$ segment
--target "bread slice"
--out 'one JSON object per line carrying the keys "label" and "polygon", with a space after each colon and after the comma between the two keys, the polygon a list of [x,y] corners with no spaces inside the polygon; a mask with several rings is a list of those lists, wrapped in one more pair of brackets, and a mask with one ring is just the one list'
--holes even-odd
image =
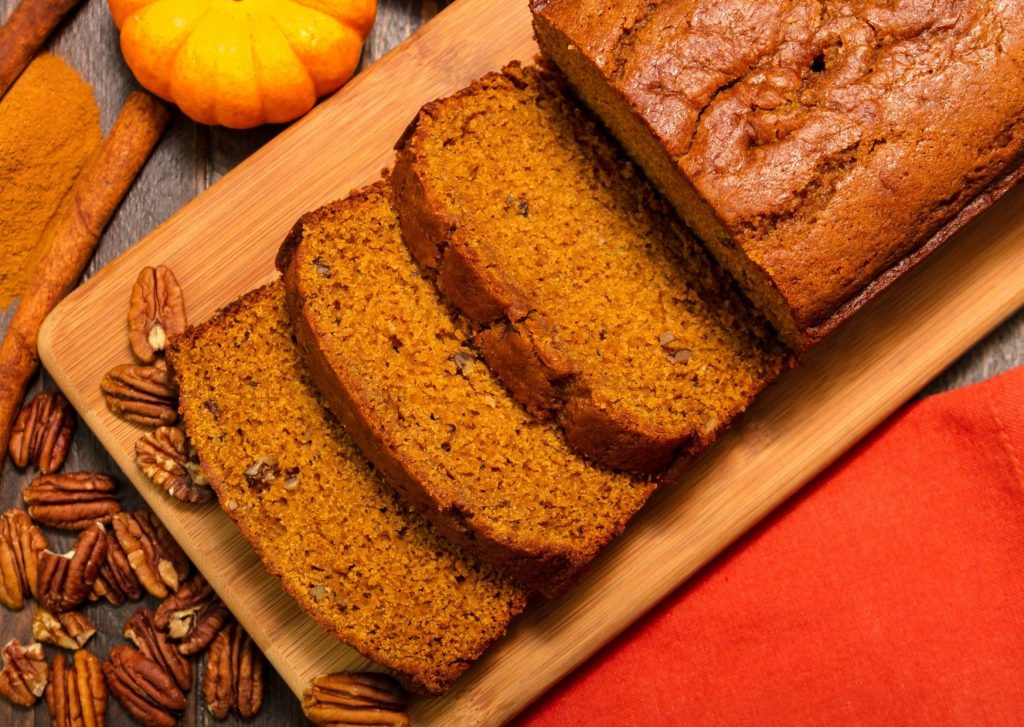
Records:
{"label": "bread slice", "polygon": [[280,281],[252,292],[172,342],[170,357],[181,387],[180,409],[186,428],[222,506],[285,589],[316,622],[367,657],[396,671],[415,691],[442,694],[486,647],[505,632],[509,620],[525,606],[526,593],[446,542],[383,483],[324,407],[295,345]]}
{"label": "bread slice", "polygon": [[650,473],[666,468],[678,457],[691,457],[712,442],[786,366],[787,354],[762,316],[739,293],[730,277],[715,264],[597,122],[569,96],[564,81],[555,71],[512,64],[501,73],[489,74],[454,96],[426,105],[400,144],[393,182],[403,235],[420,264],[436,280],[444,295],[480,327],[475,339],[487,362],[519,400],[536,416],[557,418],[575,450],[614,468]]}
{"label": "bread slice", "polygon": [[655,485],[597,467],[572,453],[554,424],[537,421],[517,404],[483,363],[476,361],[467,326],[440,298],[433,283],[422,274],[403,243],[386,182],[381,182],[307,215],[297,223],[278,257],[299,342],[311,366],[313,377],[350,435],[387,479],[448,536],[523,583],[549,594],[560,592],[638,510]]}

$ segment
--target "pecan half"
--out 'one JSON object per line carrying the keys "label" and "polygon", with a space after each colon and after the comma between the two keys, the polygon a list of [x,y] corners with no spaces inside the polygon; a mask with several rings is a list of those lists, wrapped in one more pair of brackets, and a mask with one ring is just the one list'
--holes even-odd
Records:
{"label": "pecan half", "polygon": [[39,600],[42,607],[53,612],[61,612],[73,609],[84,601],[91,593],[107,554],[108,540],[104,525],[95,523],[80,533],[74,549],[63,555],[44,550],[39,561]]}
{"label": "pecan half", "polygon": [[178,500],[196,504],[206,503],[213,499],[214,493],[199,468],[199,461],[182,427],[175,426],[158,428],[145,434],[137,440],[135,445],[136,463],[145,476],[156,485]]}
{"label": "pecan half", "polygon": [[125,600],[136,601],[140,600],[146,594],[134,572],[122,547],[115,537],[108,537],[108,546],[107,557],[102,567],[89,597],[90,601],[96,601],[103,597],[114,606],[121,605]]}
{"label": "pecan half", "polygon": [[129,341],[134,354],[145,363],[152,363],[155,359],[155,354],[165,348],[168,337],[184,333],[187,323],[183,294],[175,276],[169,268],[161,265],[156,268],[146,267],[141,271],[132,290],[128,313]]}
{"label": "pecan half", "polygon": [[128,619],[124,626],[123,635],[130,641],[148,658],[161,665],[166,672],[171,675],[178,687],[184,692],[188,692],[192,682],[192,671],[191,662],[175,648],[166,634],[160,631],[154,623],[154,614],[152,610],[144,608],[139,610]]}
{"label": "pecan half", "polygon": [[145,656],[142,652],[128,646],[116,646],[111,650],[108,661],[103,665],[103,672],[111,692],[131,716],[148,727],[173,727],[177,721],[177,715],[187,707],[186,698],[171,676],[161,665]]}
{"label": "pecan half", "polygon": [[42,524],[65,530],[82,530],[94,522],[109,523],[112,514],[122,509],[115,495],[117,483],[106,475],[84,472],[64,474],[43,475],[32,480],[22,491],[22,497],[32,518]]}
{"label": "pecan half", "polygon": [[22,609],[26,595],[38,596],[38,572],[40,555],[47,549],[47,541],[40,529],[32,523],[28,515],[19,509],[11,508],[0,515],[0,602],[12,609]]}
{"label": "pecan half", "polygon": [[32,624],[32,635],[37,641],[48,643],[73,651],[83,647],[96,632],[96,628],[84,615],[77,611],[71,611],[55,614],[39,607],[34,614]]}
{"label": "pecan half", "polygon": [[101,664],[95,655],[84,649],[79,649],[70,661],[64,654],[58,654],[52,663],[50,684],[46,689],[46,699],[52,727],[103,727],[107,708],[107,690],[104,682]]}
{"label": "pecan half", "polygon": [[25,706],[33,706],[46,689],[49,672],[42,644],[36,643],[23,647],[17,639],[13,639],[4,645],[0,653],[3,659],[3,667],[0,671],[0,693],[14,704]]}
{"label": "pecan half", "polygon": [[177,407],[178,389],[171,373],[164,368],[157,366],[142,366],[124,364],[113,367],[103,378],[100,386],[109,411],[130,422],[150,427],[174,424],[178,419]]}
{"label": "pecan half", "polygon": [[33,464],[44,474],[55,472],[62,466],[67,454],[75,421],[73,410],[65,397],[58,391],[42,391],[24,406],[14,422],[9,441],[9,452],[12,460],[19,468]]}
{"label": "pecan half", "polygon": [[250,637],[237,622],[233,622],[219,633],[211,645],[204,674],[203,695],[210,713],[218,719],[225,719],[232,710],[243,718],[250,718],[260,710],[263,698],[263,656]]}
{"label": "pecan half", "polygon": [[182,654],[189,655],[199,653],[209,645],[221,630],[231,619],[230,612],[200,573],[196,573],[190,580],[186,582],[171,596],[162,603],[156,611],[154,621],[157,628],[167,631],[171,638],[179,641],[178,648]]}
{"label": "pecan half", "polygon": [[147,592],[158,598],[166,598],[171,591],[175,590],[188,573],[190,563],[184,553],[152,512],[147,510],[141,510],[133,513],[121,512],[112,516],[112,523],[117,540],[124,551],[132,569]]}
{"label": "pecan half", "polygon": [[410,722],[407,714],[408,696],[395,680],[384,674],[369,672],[341,672],[318,677],[303,694],[302,703],[303,712],[309,720],[318,725],[329,725],[341,727],[348,725],[376,725],[392,727],[406,727]]}

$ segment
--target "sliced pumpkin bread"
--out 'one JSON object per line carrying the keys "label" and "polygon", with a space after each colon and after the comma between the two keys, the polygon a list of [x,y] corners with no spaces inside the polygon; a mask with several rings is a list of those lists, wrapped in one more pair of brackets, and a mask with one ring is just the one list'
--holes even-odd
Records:
{"label": "sliced pumpkin bread", "polygon": [[611,467],[649,473],[664,469],[680,456],[690,457],[708,445],[786,365],[787,354],[762,316],[740,296],[729,276],[714,263],[596,120],[569,95],[565,81],[552,69],[511,65],[501,73],[489,74],[458,94],[425,106],[401,142],[392,184],[405,242],[447,298],[475,323],[478,349],[514,395],[535,415],[559,420],[572,447]]}
{"label": "sliced pumpkin bread", "polygon": [[549,594],[560,592],[641,507],[655,485],[601,468],[572,453],[554,423],[538,421],[516,403],[486,366],[475,360],[467,324],[445,303],[404,246],[386,182],[381,182],[307,215],[298,222],[279,253],[292,320],[318,386],[352,438],[396,488],[434,521],[446,535],[519,581]]}
{"label": "sliced pumpkin bread", "polygon": [[369,658],[396,671],[414,690],[442,694],[489,644],[504,633],[509,620],[523,608],[527,593],[446,542],[427,521],[404,504],[373,470],[323,406],[295,344],[279,281],[249,294],[172,342],[170,357],[181,386],[180,410],[186,427],[220,503],[289,594],[323,627]]}

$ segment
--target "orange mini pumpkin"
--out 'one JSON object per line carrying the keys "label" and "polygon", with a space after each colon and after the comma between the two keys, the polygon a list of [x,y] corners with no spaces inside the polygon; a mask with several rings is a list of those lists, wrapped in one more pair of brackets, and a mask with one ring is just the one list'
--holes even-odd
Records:
{"label": "orange mini pumpkin", "polygon": [[358,63],[362,45],[375,20],[376,0],[109,0],[110,9],[120,32],[121,49],[127,63],[140,83],[155,94],[177,104],[185,114],[198,122],[240,128],[289,121],[307,112],[318,98],[337,89],[352,76]]}

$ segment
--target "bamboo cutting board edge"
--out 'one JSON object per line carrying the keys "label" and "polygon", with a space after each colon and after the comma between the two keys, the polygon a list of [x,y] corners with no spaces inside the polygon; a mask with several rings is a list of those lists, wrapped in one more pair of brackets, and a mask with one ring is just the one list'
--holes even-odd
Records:
{"label": "bamboo cutting board edge", "polygon": [[[444,699],[418,700],[412,709],[417,724],[483,724],[504,721],[608,641],[799,488],[1024,301],[1024,194],[1019,189],[830,338],[755,404],[751,412],[674,487],[662,489],[621,539],[613,544],[574,591],[553,602],[534,605]],[[291,221],[302,212],[372,178],[389,157],[391,143],[417,106],[512,58],[532,56],[525,6],[493,6],[484,0],[462,0],[333,98],[287,131],[70,296],[48,320],[39,340],[44,363],[93,431],[241,620],[297,694],[313,675],[332,668],[362,668],[368,662],[318,629],[281,591],[227,518],[214,506],[195,508],[175,504],[139,477],[130,447],[139,431],[110,416],[98,394],[98,379],[112,364],[129,360],[123,317],[131,284],[140,266],[165,261],[179,273],[194,321],[272,276],[272,253]],[[340,130],[370,142],[339,160],[311,144]],[[411,72],[448,74],[429,83],[411,80],[402,87],[407,103],[376,98]],[[311,185],[298,191],[277,189],[272,182],[281,169]],[[464,43],[455,48],[455,28],[479,30],[476,52]],[[226,266],[209,276],[194,258],[202,252]],[[368,124],[366,114],[383,111],[392,115]],[[315,174],[302,168],[301,161],[319,165]],[[252,210],[254,193],[267,209]]]}

